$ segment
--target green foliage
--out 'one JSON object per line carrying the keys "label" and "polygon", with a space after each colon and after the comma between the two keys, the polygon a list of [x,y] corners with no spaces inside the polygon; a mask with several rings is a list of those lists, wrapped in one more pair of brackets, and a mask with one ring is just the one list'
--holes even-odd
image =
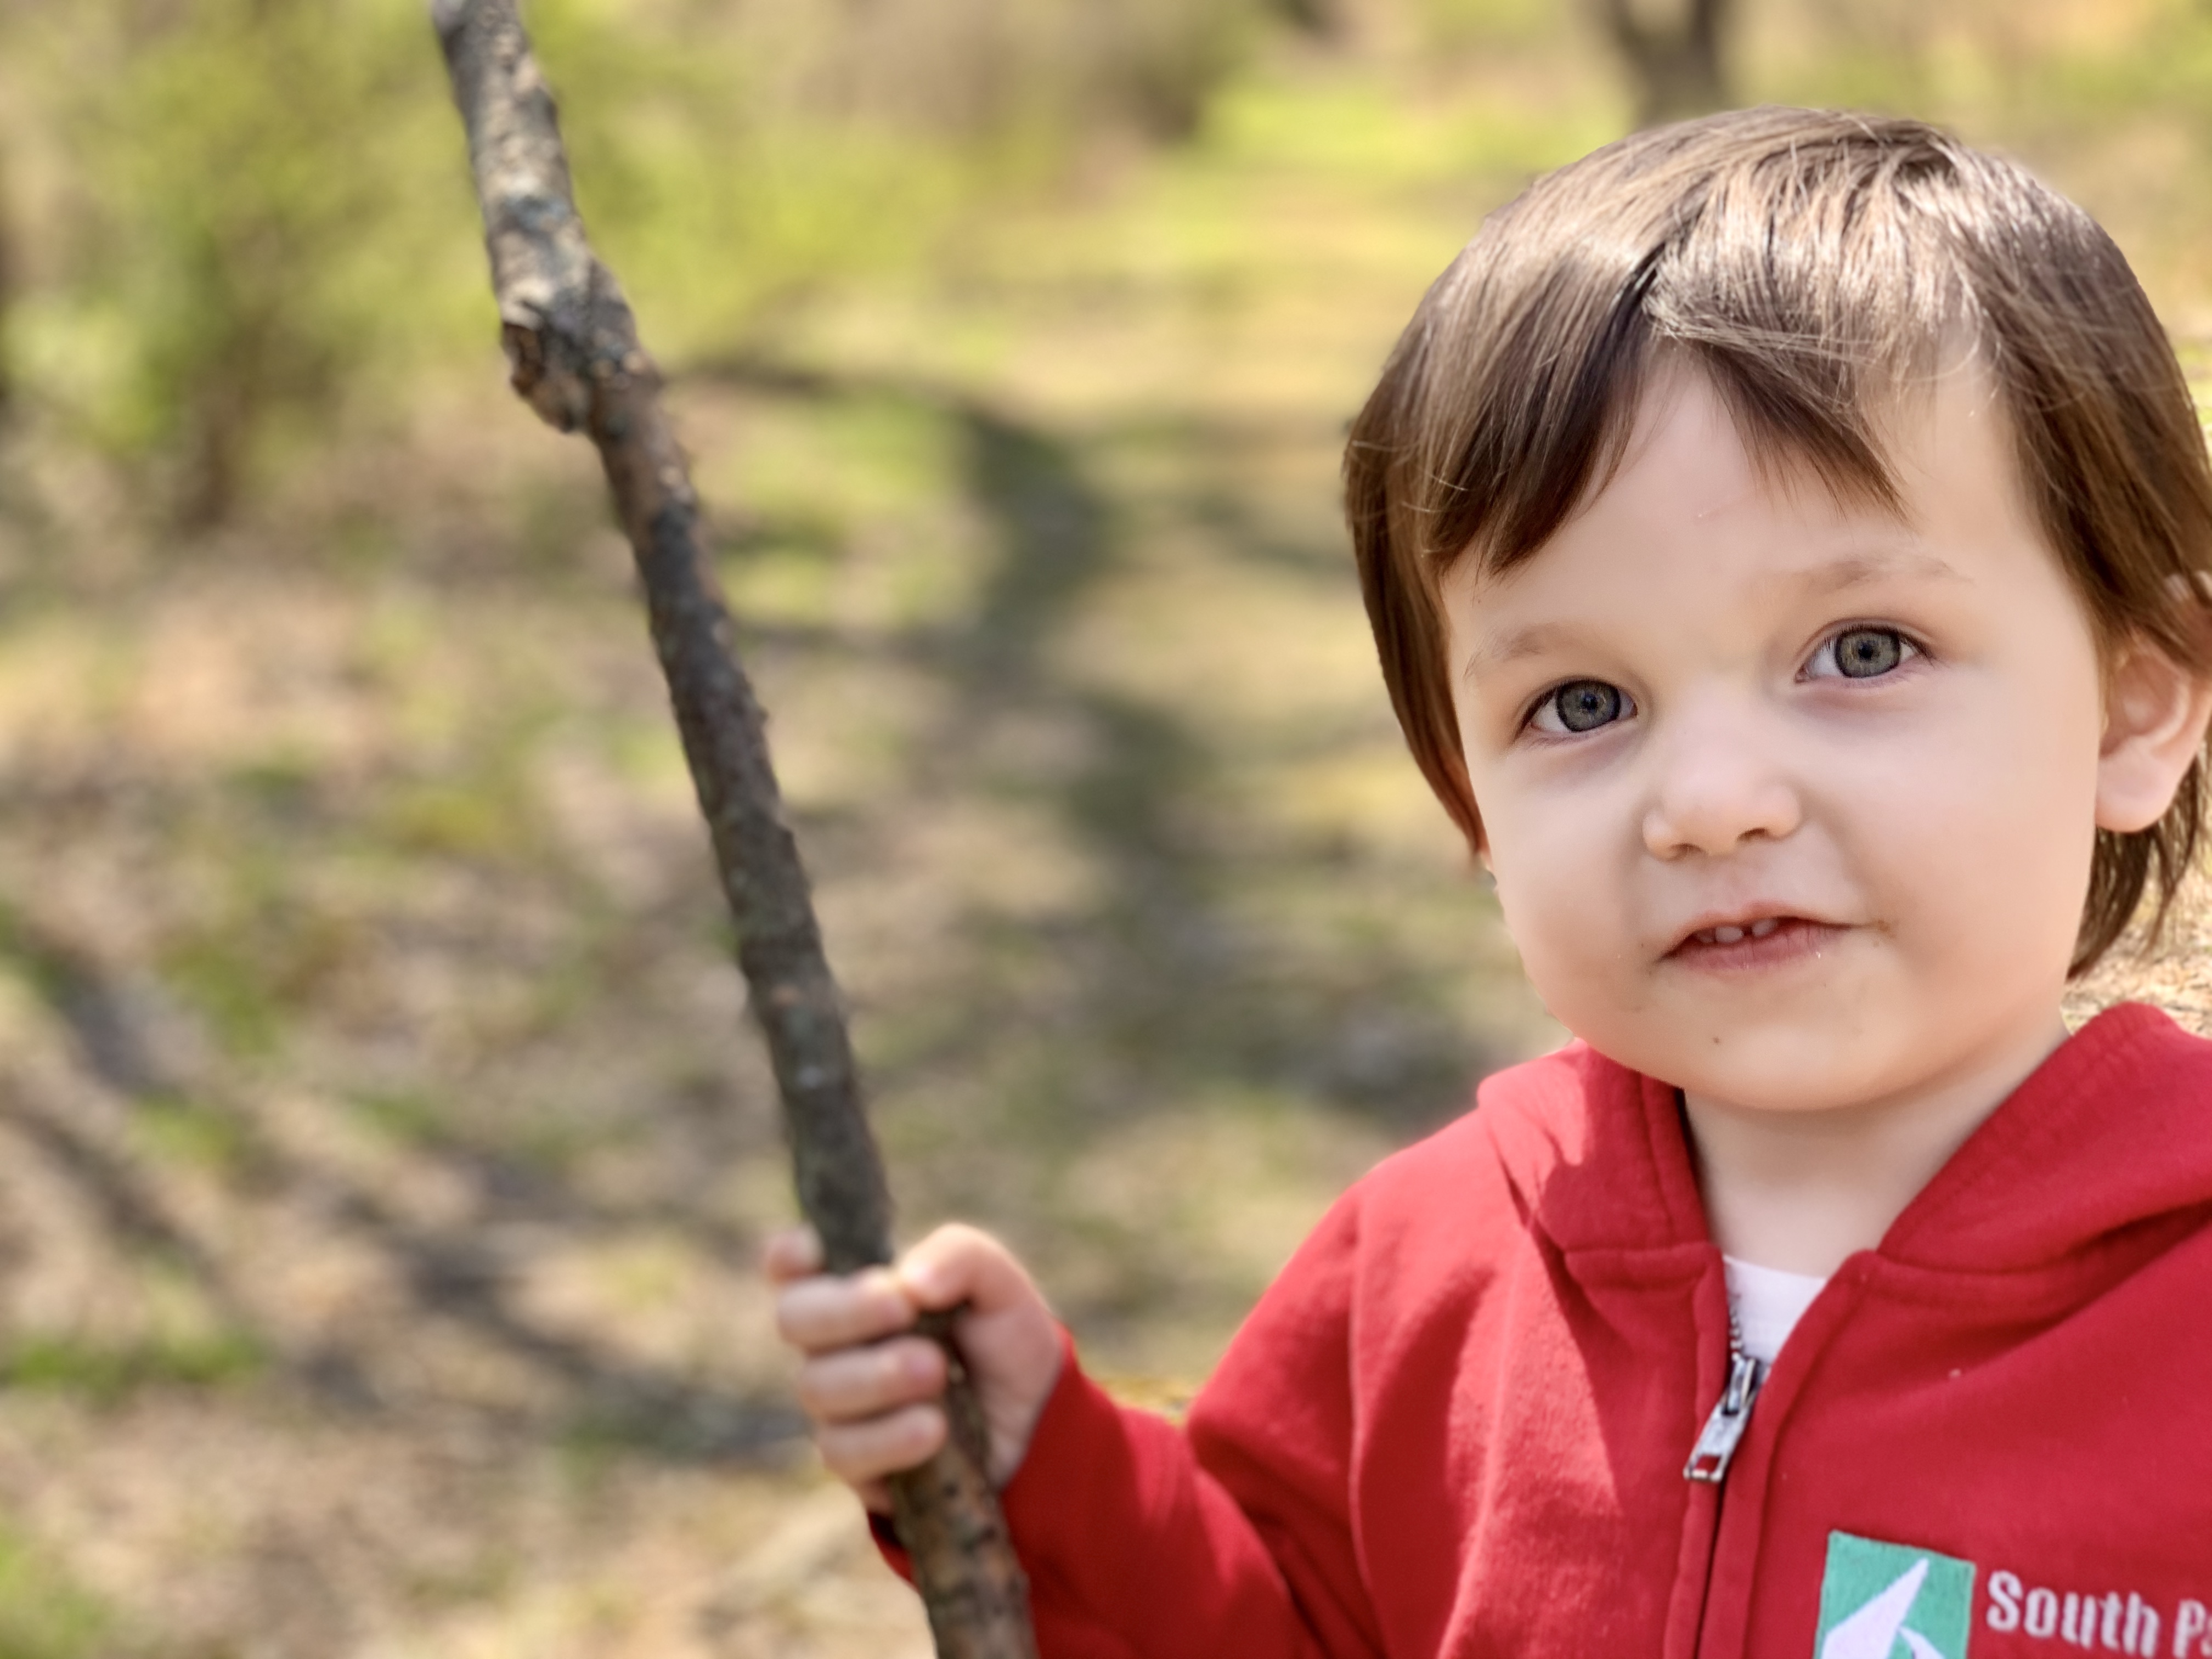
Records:
{"label": "green foliage", "polygon": [[[213,0],[150,7],[138,0],[45,0],[0,15],[0,151],[22,150],[57,180],[32,231],[51,251],[6,323],[24,399],[145,478],[187,529],[230,517],[275,468],[323,453],[348,419],[396,421],[427,362],[480,362],[491,331],[462,147],[427,19],[415,0]],[[870,3],[542,0],[526,15],[562,105],[583,205],[605,251],[635,292],[664,357],[732,349],[780,304],[817,286],[910,264],[979,194],[1049,179],[1102,129],[1174,138],[1197,127],[1211,93],[1253,40],[1262,0],[875,0]]]}
{"label": "green foliage", "polygon": [[159,11],[117,3],[40,9],[17,26],[15,72],[46,131],[68,155],[70,190],[54,232],[67,251],[55,277],[26,299],[24,358],[33,392],[112,453],[161,463],[175,514],[194,526],[227,517],[268,460],[272,434],[311,435],[332,416],[395,340],[417,331],[437,293],[409,296],[429,255],[466,246],[466,201],[451,166],[427,166],[439,94],[415,9],[373,0],[209,0]]}
{"label": "green foliage", "polygon": [[[220,522],[289,468],[318,461],[358,427],[397,424],[440,363],[483,374],[492,331],[459,133],[426,20],[416,0],[31,0],[0,12],[0,244],[14,251],[0,283],[0,356],[17,402],[114,459],[187,527]],[[672,362],[741,351],[804,295],[927,264],[979,204],[1048,188],[1089,155],[1201,135],[1255,83],[1248,71],[1271,40],[1303,37],[1382,65],[1378,96],[1401,100],[1408,76],[1468,88],[1434,166],[1497,152],[1480,121],[1529,128],[1529,165],[1556,152],[1557,124],[1533,115],[1567,63],[1607,52],[1578,10],[1523,0],[532,0],[526,15],[562,105],[582,202],[596,237],[635,295],[657,350]],[[2212,27],[2190,0],[2133,0],[2088,11],[2051,0],[1878,1],[1847,8],[1780,0],[1743,9],[1735,54],[1748,95],[1892,106],[2039,133],[2090,114],[2121,124],[2161,108],[2200,125]],[[1352,107],[1303,110],[1304,125],[1267,133],[1284,157],[1353,150],[1389,126]],[[1488,74],[1504,59],[1528,65],[1526,77]]]}

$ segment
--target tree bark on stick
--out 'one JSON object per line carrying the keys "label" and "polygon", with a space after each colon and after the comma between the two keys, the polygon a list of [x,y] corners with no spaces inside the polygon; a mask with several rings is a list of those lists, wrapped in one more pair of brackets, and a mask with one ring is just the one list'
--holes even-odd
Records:
{"label": "tree bark on stick", "polygon": [[[700,505],[659,398],[659,381],[617,281],[591,251],[576,210],[553,105],[512,0],[432,0],[432,14],[465,125],[514,390],[559,430],[585,430],[596,446],[645,591],[651,629],[736,933],[738,959],[782,1098],[801,1207],[823,1239],[829,1269],[846,1273],[891,1258],[890,1205],[883,1169],[867,1121],[842,1005],[766,745],[762,710],[732,651],[729,616],[706,547]],[[979,1410],[948,1342],[954,1379],[947,1398],[951,1441],[929,1464],[893,1481],[898,1531],[913,1562],[942,1659],[1034,1659],[1026,1587],[987,1475],[987,1439]]]}

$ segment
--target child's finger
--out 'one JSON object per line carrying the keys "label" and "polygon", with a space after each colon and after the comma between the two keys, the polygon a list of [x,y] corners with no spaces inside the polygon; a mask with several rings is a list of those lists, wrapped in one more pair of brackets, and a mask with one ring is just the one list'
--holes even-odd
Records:
{"label": "child's finger", "polygon": [[915,1304],[927,1310],[944,1310],[967,1303],[975,1314],[985,1315],[1038,1297],[1032,1281],[1006,1247],[986,1233],[958,1223],[939,1227],[901,1259],[895,1270],[901,1287]]}
{"label": "child's finger", "polygon": [[887,1483],[880,1480],[868,1480],[848,1483],[861,1500],[866,1509],[877,1515],[889,1516],[893,1514],[895,1507]]}
{"label": "child's finger", "polygon": [[777,1329],[784,1340],[811,1353],[872,1341],[912,1327],[916,1308],[888,1269],[872,1268],[848,1277],[815,1275],[785,1285],[775,1297]]}
{"label": "child's finger", "polygon": [[844,1347],[811,1358],[801,1366],[797,1382],[798,1396],[809,1416],[823,1424],[847,1422],[878,1416],[900,1407],[932,1400],[943,1392],[947,1374],[944,1352],[934,1342],[905,1338],[863,1347]]}
{"label": "child's finger", "polygon": [[944,1443],[946,1430],[945,1413],[934,1405],[910,1405],[894,1413],[852,1423],[822,1425],[816,1433],[817,1444],[825,1465],[841,1480],[857,1486],[919,1466]]}
{"label": "child's finger", "polygon": [[763,1267],[772,1282],[784,1284],[821,1273],[823,1265],[823,1250],[819,1237],[811,1226],[803,1225],[777,1231],[769,1237],[763,1248]]}

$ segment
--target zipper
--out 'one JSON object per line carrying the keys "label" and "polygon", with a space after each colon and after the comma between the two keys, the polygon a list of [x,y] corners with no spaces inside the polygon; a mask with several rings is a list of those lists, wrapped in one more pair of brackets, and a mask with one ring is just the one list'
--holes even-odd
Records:
{"label": "zipper", "polygon": [[1744,1350],[1735,1311],[1731,1308],[1729,1323],[1729,1374],[1719,1400],[1702,1428],[1683,1472],[1686,1480],[1720,1485],[1747,1430],[1750,1413],[1765,1378],[1766,1367]]}

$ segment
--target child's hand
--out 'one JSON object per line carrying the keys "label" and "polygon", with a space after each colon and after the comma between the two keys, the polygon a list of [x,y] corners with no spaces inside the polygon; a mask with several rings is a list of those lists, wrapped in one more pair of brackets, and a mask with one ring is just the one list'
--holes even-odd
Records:
{"label": "child's hand", "polygon": [[775,1287],[778,1333],[804,1355],[797,1390],[825,1465],[880,1514],[891,1509],[884,1477],[925,1462],[946,1438],[946,1418],[939,1402],[946,1381],[946,1358],[934,1341],[906,1335],[921,1313],[966,1304],[954,1331],[990,1431],[989,1479],[1002,1486],[1018,1468],[1043,1407],[1058,1378],[1063,1356],[1059,1328],[1032,1280],[1002,1243],[975,1229],[955,1224],[939,1228],[890,1267],[839,1278],[822,1273],[820,1242],[810,1228],[773,1236],[764,1252],[765,1270]]}

